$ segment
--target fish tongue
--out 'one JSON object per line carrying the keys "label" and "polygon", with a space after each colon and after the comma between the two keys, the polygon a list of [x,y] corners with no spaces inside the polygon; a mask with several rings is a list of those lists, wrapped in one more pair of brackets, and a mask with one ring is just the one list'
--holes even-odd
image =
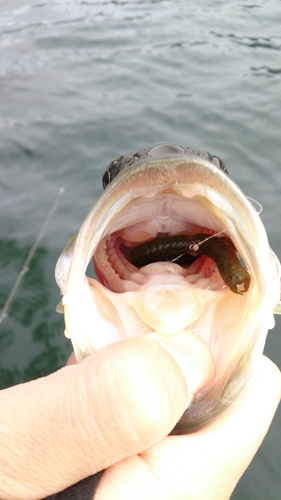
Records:
{"label": "fish tongue", "polygon": [[170,283],[163,283],[163,278],[161,285],[152,279],[142,286],[140,291],[135,293],[133,297],[134,308],[143,322],[158,332],[167,335],[179,332],[183,330],[197,320],[204,310],[205,300],[202,291],[187,283],[177,284],[174,281]]}
{"label": "fish tongue", "polygon": [[199,318],[203,312],[205,307],[214,297],[214,292],[206,290],[199,289],[188,283],[179,275],[174,276],[169,274],[153,275],[149,276],[145,284],[141,286],[138,292],[128,293],[126,300],[130,301],[139,317],[144,323],[157,332],[166,335],[173,334],[182,331],[187,328]]}

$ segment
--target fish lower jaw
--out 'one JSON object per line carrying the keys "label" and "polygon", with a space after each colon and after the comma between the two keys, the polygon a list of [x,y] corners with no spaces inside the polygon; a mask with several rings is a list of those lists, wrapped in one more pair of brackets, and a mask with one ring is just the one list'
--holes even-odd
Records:
{"label": "fish lower jaw", "polygon": [[[91,345],[91,353],[110,343],[131,338],[137,336],[147,334],[173,335],[181,332],[194,333],[210,346],[214,346],[213,331],[213,317],[216,312],[218,304],[230,294],[227,287],[219,291],[204,290],[187,283],[182,278],[177,282],[160,284],[156,281],[148,284],[137,291],[131,291],[120,293],[116,293],[106,288],[95,280],[88,278],[83,291],[84,299],[80,292],[81,302],[81,317],[86,318],[84,336]],[[103,336],[99,335],[102,330]],[[76,310],[78,305],[76,301]]]}

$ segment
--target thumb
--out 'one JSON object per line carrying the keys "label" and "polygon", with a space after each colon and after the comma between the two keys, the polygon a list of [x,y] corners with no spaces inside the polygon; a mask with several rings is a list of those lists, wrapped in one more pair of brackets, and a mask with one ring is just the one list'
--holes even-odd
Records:
{"label": "thumb", "polygon": [[2,433],[0,455],[5,467],[0,474],[0,497],[4,499],[37,499],[61,490],[78,481],[125,458],[141,452],[159,441],[171,431],[192,399],[192,392],[206,383],[213,374],[212,359],[203,372],[199,369],[202,354],[204,359],[203,366],[207,366],[205,344],[197,338],[187,340],[186,334],[178,334],[159,343],[157,338],[149,335],[109,345],[77,365],[70,365],[44,378],[4,390],[0,394],[1,415],[0,426]]}

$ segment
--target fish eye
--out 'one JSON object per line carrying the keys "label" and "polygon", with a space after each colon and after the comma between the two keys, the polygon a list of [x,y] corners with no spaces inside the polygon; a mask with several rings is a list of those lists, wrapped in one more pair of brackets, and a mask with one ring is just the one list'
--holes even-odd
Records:
{"label": "fish eye", "polygon": [[107,169],[103,175],[102,180],[102,184],[104,189],[106,188],[110,181],[110,173],[108,169]]}
{"label": "fish eye", "polygon": [[113,180],[116,175],[116,173],[115,172],[118,165],[118,159],[115,159],[109,164],[106,170],[103,175],[102,179],[102,183],[104,190],[108,185],[112,180]]}

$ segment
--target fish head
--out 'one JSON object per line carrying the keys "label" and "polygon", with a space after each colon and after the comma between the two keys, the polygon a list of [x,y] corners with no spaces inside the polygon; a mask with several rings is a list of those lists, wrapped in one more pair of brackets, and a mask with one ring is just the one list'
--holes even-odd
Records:
{"label": "fish head", "polygon": [[[178,433],[190,432],[211,421],[235,399],[253,372],[257,359],[261,356],[268,330],[274,326],[273,310],[280,297],[280,264],[269,245],[265,229],[253,204],[230,178],[224,165],[220,159],[207,153],[173,144],[161,143],[113,160],[103,176],[104,191],[89,212],[80,229],[59,258],[55,273],[61,292],[65,319],[65,335],[70,338],[78,361],[94,353],[105,345],[137,336],[156,333],[165,336],[180,333],[199,336],[211,351],[215,365],[215,375],[212,382],[198,391],[173,432]],[[157,241],[167,241],[169,246],[178,237],[188,238],[193,243],[188,247],[197,250],[203,241],[212,241],[211,250],[216,255],[223,238],[230,241],[248,277],[247,287],[242,283],[233,294],[229,269],[222,275],[221,268],[232,259],[227,253],[218,258],[194,252],[186,263],[180,264],[181,256],[158,256],[158,250],[144,244]],[[131,256],[134,249],[143,244],[147,252],[154,252],[154,257],[143,265],[135,265]],[[87,278],[87,267],[92,261],[98,279]],[[199,233],[202,240],[195,243]]]}

